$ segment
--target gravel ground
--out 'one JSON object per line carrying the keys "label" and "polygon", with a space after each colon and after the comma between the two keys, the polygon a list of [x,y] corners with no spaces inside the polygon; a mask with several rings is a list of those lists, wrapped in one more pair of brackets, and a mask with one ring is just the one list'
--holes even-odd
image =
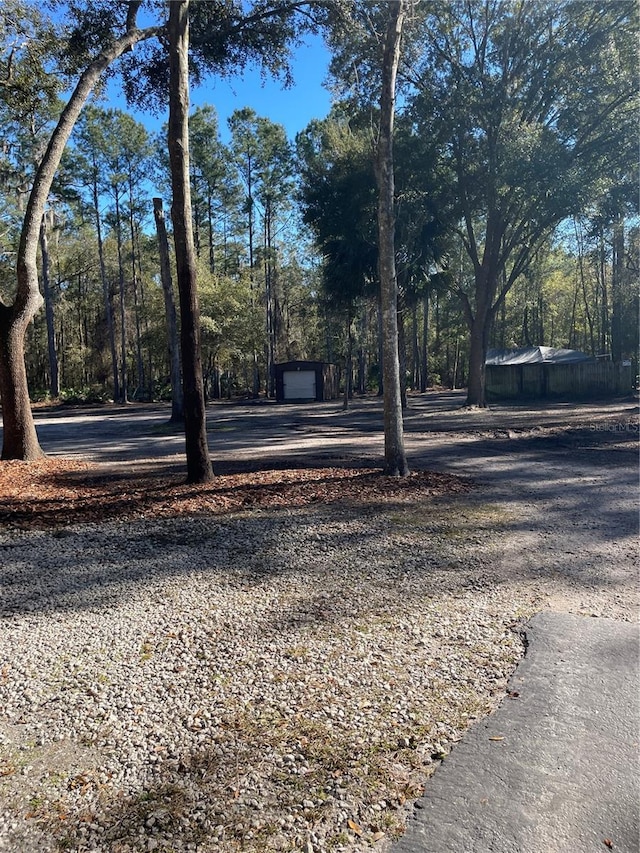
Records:
{"label": "gravel ground", "polygon": [[604,455],[571,456],[573,490],[550,489],[554,465],[567,476],[567,449],[556,448],[525,492],[511,457],[494,455],[490,468],[513,472],[464,495],[352,507],[336,505],[244,512],[223,516],[84,524],[53,531],[0,531],[3,618],[0,622],[0,850],[25,853],[65,850],[122,853],[126,851],[350,851],[372,847],[382,851],[402,829],[410,803],[421,793],[425,780],[473,720],[491,711],[504,698],[507,679],[523,653],[518,625],[544,606],[627,619],[637,615],[637,546],[630,473],[638,459],[628,445],[609,442]]}
{"label": "gravel ground", "polygon": [[389,519],[371,512],[352,518],[329,511],[245,515],[220,522],[198,519],[83,527],[54,533],[4,535],[2,561],[13,568],[4,598],[13,611],[2,624],[3,667],[0,682],[3,752],[1,791],[4,808],[0,832],[6,850],[137,850],[319,850],[344,850],[360,840],[381,840],[402,822],[404,803],[418,795],[424,774],[474,718],[493,708],[522,649],[511,623],[532,611],[526,595],[517,606],[508,593],[494,594],[480,550],[488,536],[481,517],[475,545],[469,542],[460,561],[459,534],[450,528],[451,507],[441,506],[417,536],[414,514],[422,508],[399,506]]}

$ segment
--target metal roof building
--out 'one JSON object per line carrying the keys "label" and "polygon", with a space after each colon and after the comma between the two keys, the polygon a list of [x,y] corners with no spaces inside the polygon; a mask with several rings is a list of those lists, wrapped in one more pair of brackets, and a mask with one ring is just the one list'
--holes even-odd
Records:
{"label": "metal roof building", "polygon": [[494,366],[507,365],[539,364],[543,363],[554,364],[570,364],[596,361],[592,357],[581,351],[543,346],[532,346],[514,349],[488,349],[485,364]]}

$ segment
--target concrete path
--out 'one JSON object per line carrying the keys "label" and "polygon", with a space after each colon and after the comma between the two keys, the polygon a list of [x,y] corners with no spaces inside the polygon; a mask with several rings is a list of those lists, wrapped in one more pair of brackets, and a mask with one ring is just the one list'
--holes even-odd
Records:
{"label": "concrete path", "polygon": [[437,769],[409,821],[405,837],[391,848],[391,853],[598,853],[610,849],[619,853],[638,853],[640,847],[638,820],[640,800],[639,698],[639,626],[614,620],[543,611],[526,626],[527,653],[510,682],[510,695],[493,715],[474,726]]}

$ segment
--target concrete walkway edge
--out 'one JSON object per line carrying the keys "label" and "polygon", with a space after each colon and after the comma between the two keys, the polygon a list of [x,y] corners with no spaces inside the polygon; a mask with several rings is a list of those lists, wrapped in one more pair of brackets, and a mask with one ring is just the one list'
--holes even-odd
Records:
{"label": "concrete walkway edge", "polygon": [[619,853],[637,853],[640,849],[638,818],[640,798],[640,725],[639,626],[626,622],[545,611],[536,615],[525,627],[528,649],[509,683],[510,695],[493,714],[473,727],[437,769],[409,821],[405,836],[391,848],[392,853],[595,853],[611,849]]}

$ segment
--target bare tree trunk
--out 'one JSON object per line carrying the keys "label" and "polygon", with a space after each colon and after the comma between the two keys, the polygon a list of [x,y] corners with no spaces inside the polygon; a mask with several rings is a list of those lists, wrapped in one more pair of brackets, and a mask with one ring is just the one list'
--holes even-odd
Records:
{"label": "bare tree trunk", "polygon": [[411,372],[411,387],[412,391],[416,391],[420,385],[420,360],[418,334],[418,305],[417,300],[412,303],[411,318],[412,369]]}
{"label": "bare tree trunk", "polygon": [[456,390],[457,377],[459,361],[459,338],[460,337],[456,336],[456,341],[454,361],[454,365],[452,375],[452,390]]}
{"label": "bare tree trunk", "polygon": [[599,236],[599,273],[602,297],[601,305],[600,326],[600,354],[605,355],[610,354],[610,333],[609,310],[609,296],[607,284],[607,271],[606,252],[604,231],[601,225]]}
{"label": "bare tree trunk", "polygon": [[267,377],[267,386],[266,393],[269,398],[275,397],[275,320],[274,293],[272,247],[271,242],[272,218],[270,201],[267,197],[265,206],[264,223],[264,267],[265,289],[266,319],[267,342],[266,347]]}
{"label": "bare tree trunk", "polygon": [[120,383],[120,397],[119,401],[126,405],[129,396],[127,366],[127,345],[128,329],[126,309],[126,300],[122,245],[121,221],[118,183],[114,184],[116,221],[116,235],[118,266],[119,299],[120,315],[120,329],[121,341],[120,368],[121,372]]}
{"label": "bare tree trunk", "polygon": [[624,223],[622,216],[618,216],[613,223],[613,255],[612,264],[611,297],[612,308],[611,317],[611,355],[614,362],[618,363],[622,360],[621,321],[622,308],[621,308],[624,271],[624,256],[625,246]]}
{"label": "bare tree trunk", "polygon": [[466,406],[486,408],[485,380],[486,372],[485,363],[487,347],[488,331],[490,320],[487,316],[488,312],[485,307],[476,312],[471,328],[470,336],[469,373]]}
{"label": "bare tree trunk", "polygon": [[131,176],[129,176],[128,184],[129,196],[129,224],[131,247],[131,265],[132,285],[134,301],[134,313],[136,337],[136,361],[138,390],[137,395],[138,400],[145,395],[145,386],[144,363],[142,351],[141,320],[140,316],[141,310],[141,300],[139,296],[136,250],[133,189]]}
{"label": "bare tree trunk", "polygon": [[367,379],[367,353],[365,349],[365,343],[367,339],[367,323],[369,311],[366,301],[361,308],[360,326],[359,335],[359,345],[357,354],[358,358],[358,392],[363,395],[366,391]]}
{"label": "bare tree trunk", "polygon": [[494,261],[490,257],[487,262],[483,262],[475,271],[475,291],[474,310],[472,311],[468,298],[463,300],[463,308],[470,332],[469,370],[466,407],[486,407],[486,370],[485,363],[491,326],[499,303],[494,303],[494,298],[497,288],[497,274]]}
{"label": "bare tree trunk", "polygon": [[59,397],[59,369],[55,341],[55,330],[53,302],[50,283],[50,262],[48,245],[47,214],[45,213],[42,220],[40,232],[40,240],[42,271],[42,281],[45,304],[48,348],[49,374],[49,391],[53,399]]}
{"label": "bare tree trunk", "polygon": [[43,455],[38,440],[30,404],[24,357],[24,339],[28,325],[43,303],[38,285],[37,254],[40,227],[48,194],[67,142],[84,104],[104,70],[125,51],[131,49],[137,42],[158,34],[158,28],[139,30],[135,25],[136,14],[140,4],[138,0],[129,3],[126,33],[98,55],[83,72],[70,98],[62,112],[37,171],[27,205],[17,257],[17,289],[13,305],[0,304],[0,393],[3,416],[3,440],[2,459],[21,459],[26,461],[39,458]]}
{"label": "bare tree trunk", "polygon": [[172,401],[172,411],[170,422],[184,422],[184,415],[180,355],[176,308],[174,298],[169,255],[169,248],[162,199],[154,197],[153,201],[154,215],[158,239],[160,262],[161,279],[163,290],[170,356]]}
{"label": "bare tree trunk", "polygon": [[208,229],[209,268],[211,273],[216,272],[214,237],[213,212],[213,202],[210,182],[207,182],[207,207]]}
{"label": "bare tree trunk", "polygon": [[149,317],[145,297],[144,276],[142,264],[142,254],[140,246],[140,227],[136,224],[134,230],[137,264],[137,279],[139,283],[139,292],[141,313],[144,326],[144,334],[147,340],[146,360],[147,370],[146,374],[147,378],[146,397],[149,401],[153,401],[154,391],[154,363],[151,348],[148,343],[150,338]]}
{"label": "bare tree trunk", "polygon": [[400,55],[400,44],[405,11],[404,0],[389,0],[389,15],[382,64],[382,90],[380,104],[380,123],[376,149],[376,176],[378,187],[378,229],[379,267],[382,319],[385,457],[383,470],[385,474],[392,476],[407,476],[409,472],[404,446],[402,406],[402,396],[398,347],[397,282],[395,262],[395,236],[393,134],[394,125],[396,78]]}
{"label": "bare tree trunk", "polygon": [[422,358],[420,382],[420,389],[422,393],[426,392],[429,384],[428,359],[429,352],[428,343],[429,317],[429,295],[427,292],[423,298],[423,317],[422,340]]}
{"label": "bare tree trunk", "polygon": [[377,339],[378,361],[378,383],[377,396],[382,398],[384,391],[383,362],[384,361],[383,348],[383,334],[382,330],[383,320],[380,288],[378,286],[377,309]]}
{"label": "bare tree trunk", "polygon": [[170,85],[168,138],[173,195],[172,214],[181,318],[181,347],[183,376],[187,477],[188,483],[204,483],[213,479],[213,470],[209,455],[206,428],[206,415],[201,357],[199,318],[199,303],[196,284],[196,266],[192,227],[189,170],[189,141],[188,128],[189,94],[188,52],[189,40],[189,0],[175,0],[170,5],[169,18]]}
{"label": "bare tree trunk", "polygon": [[345,360],[345,377],[343,403],[343,410],[348,410],[349,401],[352,396],[353,355],[353,342],[352,325],[353,321],[352,310],[352,305],[349,305],[347,312],[347,320],[346,329],[347,335],[346,339]]}
{"label": "bare tree trunk", "polygon": [[115,333],[114,315],[109,284],[106,271],[99,204],[97,177],[97,168],[94,161],[94,168],[92,189],[95,214],[99,261],[105,313],[107,324],[114,389],[113,396],[114,401],[118,401],[120,397],[120,388]]}
{"label": "bare tree trunk", "polygon": [[397,319],[398,335],[398,348],[399,370],[400,384],[401,402],[402,412],[406,411],[407,407],[407,355],[405,321],[404,323],[405,309],[399,306]]}
{"label": "bare tree trunk", "polygon": [[2,402],[3,422],[3,437],[2,460],[17,459],[27,461],[36,460],[44,455],[39,445],[29,399],[24,353],[24,339],[28,323],[37,310],[32,303],[25,306],[26,310],[16,316],[11,307],[0,305],[0,393]]}
{"label": "bare tree trunk", "polygon": [[[254,260],[254,234],[253,211],[254,203],[252,185],[252,163],[251,156],[248,152],[247,159],[247,197],[248,231],[249,270],[251,301],[251,307],[253,311],[255,303],[255,283]],[[260,380],[257,351],[254,349],[252,355],[253,364],[252,389],[253,397],[258,398],[260,391]],[[268,392],[268,374],[267,379],[266,389]]]}

